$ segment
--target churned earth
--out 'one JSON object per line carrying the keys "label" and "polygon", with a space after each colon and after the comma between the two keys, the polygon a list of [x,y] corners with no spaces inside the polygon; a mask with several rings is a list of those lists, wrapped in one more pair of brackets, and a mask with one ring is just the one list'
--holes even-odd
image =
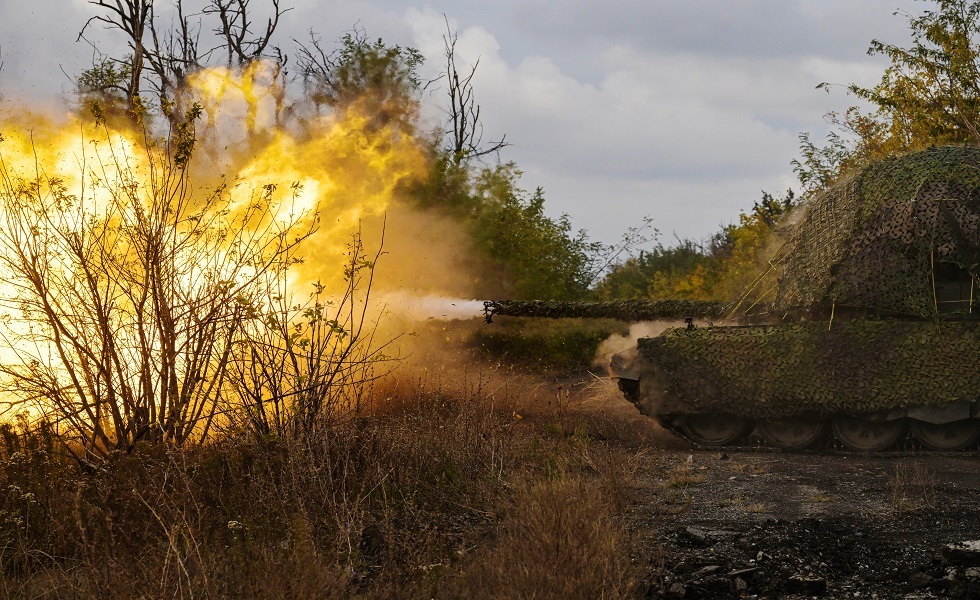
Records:
{"label": "churned earth", "polygon": [[654,550],[644,587],[650,598],[980,598],[980,460],[976,452],[923,456],[910,451],[881,456],[846,454],[827,455],[774,452],[762,447],[729,450],[697,449],[661,430],[644,460],[638,461],[636,500],[630,507],[629,520],[640,547]]}

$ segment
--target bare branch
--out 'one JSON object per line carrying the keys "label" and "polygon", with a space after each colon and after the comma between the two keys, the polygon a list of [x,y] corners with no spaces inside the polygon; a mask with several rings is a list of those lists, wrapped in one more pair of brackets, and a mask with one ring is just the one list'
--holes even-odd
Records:
{"label": "bare branch", "polygon": [[480,118],[480,105],[476,103],[473,81],[479,62],[479,58],[474,62],[469,71],[461,76],[456,60],[456,47],[459,35],[450,26],[448,19],[444,14],[447,32],[443,37],[445,52],[445,71],[443,75],[448,84],[449,107],[448,112],[450,128],[445,132],[451,137],[449,150],[457,164],[465,160],[497,153],[509,144],[506,140],[506,135],[486,146],[482,146],[483,128]]}
{"label": "bare branch", "polygon": [[[176,15],[171,24],[161,25],[153,0],[89,0],[102,12],[87,20],[78,37],[82,41],[91,25],[98,23],[124,33],[131,55],[125,62],[125,70],[129,77],[124,91],[129,112],[135,115],[143,111],[139,98],[141,88],[145,86],[151,89],[172,126],[179,125],[180,116],[189,108],[188,79],[192,73],[205,67],[214,52],[223,48],[229,66],[243,67],[261,58],[272,58],[280,63],[275,78],[285,77],[281,69],[287,58],[271,42],[282,15],[290,9],[281,8],[279,0],[270,0],[273,12],[258,35],[252,34],[251,0],[214,0],[197,15],[187,14],[183,0],[174,0]],[[213,31],[222,41],[217,47],[206,49],[201,47],[202,17],[215,17],[218,22]],[[119,58],[109,58],[114,63],[124,63]],[[94,65],[93,70],[107,63],[103,61]],[[284,102],[279,97],[277,107]]]}
{"label": "bare branch", "polygon": [[[139,439],[179,444],[206,434],[229,392],[228,371],[245,329],[261,319],[264,299],[284,283],[290,254],[316,227],[305,213],[286,223],[278,221],[270,187],[255,192],[255,200],[240,208],[223,185],[204,198],[193,198],[185,162],[176,158],[186,140],[173,139],[167,147],[156,146],[148,137],[142,152],[151,165],[145,176],[130,169],[131,156],[111,142],[107,128],[91,164],[82,170],[95,178],[69,191],[57,176],[47,174],[39,159],[35,174],[11,172],[0,157],[0,282],[4,282],[0,305],[21,315],[13,329],[4,330],[0,337],[21,360],[0,365],[5,391],[22,399],[37,398],[66,423],[82,446],[97,454],[130,449]],[[173,135],[194,137],[192,131],[178,128]],[[98,194],[101,200],[95,206],[84,201]]]}
{"label": "bare branch", "polygon": [[[217,15],[221,25],[213,30],[224,42],[224,48],[227,53],[227,66],[244,66],[254,61],[267,56],[266,52],[279,23],[281,16],[292,8],[280,8],[280,0],[271,0],[274,14],[266,20],[264,31],[253,37],[249,9],[250,0],[211,0],[211,4],[202,11],[208,15]],[[278,49],[272,48],[274,55],[282,55]]]}

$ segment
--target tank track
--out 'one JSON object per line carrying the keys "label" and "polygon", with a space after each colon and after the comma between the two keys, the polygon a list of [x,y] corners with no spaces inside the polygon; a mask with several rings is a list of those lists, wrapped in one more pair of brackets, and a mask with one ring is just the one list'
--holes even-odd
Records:
{"label": "tank track", "polygon": [[958,451],[940,451],[921,447],[917,440],[910,437],[891,449],[871,452],[861,452],[848,449],[835,439],[830,438],[819,444],[803,449],[788,449],[769,444],[765,440],[752,438],[746,443],[718,446],[705,445],[697,443],[676,432],[670,432],[691,444],[692,450],[722,454],[739,453],[759,453],[813,455],[876,457],[900,458],[926,456],[931,457],[980,457],[980,442]]}

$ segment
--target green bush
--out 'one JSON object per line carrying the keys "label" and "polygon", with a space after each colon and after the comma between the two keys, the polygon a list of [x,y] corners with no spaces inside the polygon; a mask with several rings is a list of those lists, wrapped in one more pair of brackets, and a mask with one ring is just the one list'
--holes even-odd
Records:
{"label": "green bush", "polygon": [[583,370],[592,367],[599,345],[614,333],[624,335],[628,333],[628,325],[619,321],[608,319],[561,319],[499,318],[491,324],[474,331],[471,340],[485,357],[497,361],[520,364],[547,370]]}

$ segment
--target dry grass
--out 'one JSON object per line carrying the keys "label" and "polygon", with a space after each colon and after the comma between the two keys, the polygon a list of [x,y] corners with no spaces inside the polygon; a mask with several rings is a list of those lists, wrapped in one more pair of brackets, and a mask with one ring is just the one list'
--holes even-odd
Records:
{"label": "dry grass", "polygon": [[764,464],[745,463],[741,462],[733,461],[730,465],[731,470],[739,474],[752,475],[760,475],[768,472],[768,466]]}
{"label": "dry grass", "polygon": [[676,515],[688,513],[692,510],[694,498],[682,488],[671,488],[667,487],[659,495],[661,501],[659,507],[659,512],[666,515]]}
{"label": "dry grass", "polygon": [[918,463],[898,462],[888,479],[888,487],[891,497],[891,507],[894,516],[899,518],[906,514],[928,509],[935,509],[935,477],[929,469]]}
{"label": "dry grass", "polygon": [[580,478],[569,478],[563,480],[540,482],[522,489],[517,495],[512,511],[503,521],[500,536],[460,574],[448,597],[485,598],[618,598],[628,596],[635,586],[631,578],[629,555],[625,553],[627,533],[615,515],[615,501],[603,490]]}
{"label": "dry grass", "polygon": [[673,488],[685,488],[705,482],[705,474],[698,471],[691,465],[686,463],[682,463],[670,469],[667,473],[667,486]]}
{"label": "dry grass", "polygon": [[85,469],[67,458],[55,439],[42,433],[11,434],[0,470],[0,595],[7,597],[107,598],[376,598],[491,597],[556,598],[627,597],[636,590],[629,559],[632,546],[621,517],[630,497],[635,465],[633,455],[599,440],[586,424],[566,415],[515,416],[514,411],[490,406],[480,394],[405,385],[384,390],[384,409],[369,417],[346,420],[301,443],[276,438],[258,442],[226,440],[203,447],[179,449],[145,445]]}
{"label": "dry grass", "polygon": [[717,500],[716,505],[722,507],[737,506],[741,506],[745,504],[745,499],[741,496],[736,496],[729,498],[721,498]]}
{"label": "dry grass", "polygon": [[832,495],[826,494],[817,494],[810,497],[807,501],[811,503],[829,503],[835,501],[838,497]]}

